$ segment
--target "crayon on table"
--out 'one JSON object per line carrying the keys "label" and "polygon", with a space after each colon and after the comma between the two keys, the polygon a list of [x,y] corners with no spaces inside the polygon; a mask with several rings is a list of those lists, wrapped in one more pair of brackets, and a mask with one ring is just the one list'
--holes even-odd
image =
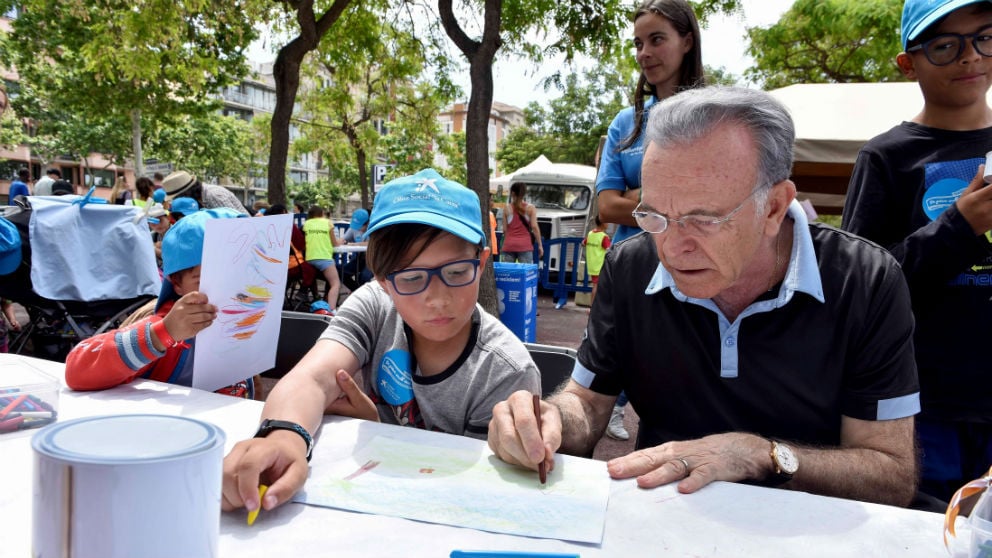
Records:
{"label": "crayon on table", "polygon": [[262,500],[268,488],[269,487],[263,484],[259,486],[258,492],[259,500],[259,507],[252,511],[248,512],[247,523],[249,526],[253,524],[257,518],[258,515],[261,510]]}

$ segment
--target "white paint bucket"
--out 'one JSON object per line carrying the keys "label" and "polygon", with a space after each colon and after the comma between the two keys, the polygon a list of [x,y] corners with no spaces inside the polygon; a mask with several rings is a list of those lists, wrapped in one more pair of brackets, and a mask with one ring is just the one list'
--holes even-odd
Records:
{"label": "white paint bucket", "polygon": [[33,557],[111,558],[141,557],[216,557],[220,515],[224,432],[214,425],[185,417],[154,415],[121,415],[83,418],[54,424],[38,432],[31,441],[34,449]]}

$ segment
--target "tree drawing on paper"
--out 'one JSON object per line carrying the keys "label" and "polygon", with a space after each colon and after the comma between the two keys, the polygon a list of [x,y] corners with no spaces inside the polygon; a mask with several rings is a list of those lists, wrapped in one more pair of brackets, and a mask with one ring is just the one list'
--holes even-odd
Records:
{"label": "tree drawing on paper", "polygon": [[601,542],[609,491],[609,478],[603,463],[559,458],[544,487],[539,484],[537,472],[504,463],[490,453],[404,442],[377,435],[349,459],[331,464],[331,471],[315,471],[296,500],[308,504],[385,515],[509,534],[595,543]]}

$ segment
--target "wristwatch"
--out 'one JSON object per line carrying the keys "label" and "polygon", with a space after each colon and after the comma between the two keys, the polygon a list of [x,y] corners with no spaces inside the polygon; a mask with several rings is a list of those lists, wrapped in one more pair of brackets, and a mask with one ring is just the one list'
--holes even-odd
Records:
{"label": "wristwatch", "polygon": [[778,485],[790,481],[799,468],[799,462],[797,457],[791,447],[771,439],[771,449],[770,454],[772,461],[774,472],[767,479],[771,485]]}
{"label": "wristwatch", "polygon": [[313,439],[309,432],[302,425],[289,421],[270,419],[264,419],[260,425],[254,437],[257,438],[263,438],[275,430],[288,430],[294,432],[303,438],[306,444],[306,460],[309,462],[311,458],[314,445]]}

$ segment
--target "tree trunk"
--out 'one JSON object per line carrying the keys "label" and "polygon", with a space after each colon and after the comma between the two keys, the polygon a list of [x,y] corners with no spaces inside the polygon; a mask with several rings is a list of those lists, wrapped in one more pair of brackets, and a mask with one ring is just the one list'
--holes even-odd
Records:
{"label": "tree trunk", "polygon": [[305,55],[317,47],[321,39],[341,15],[352,0],[335,0],[331,7],[317,20],[313,10],[314,0],[304,0],[287,4],[296,5],[296,16],[300,34],[280,49],[273,67],[273,76],[276,88],[276,101],[271,122],[271,145],[268,169],[268,202],[274,204],[286,204],[286,170],[289,147],[289,130],[300,79],[300,68]]}

